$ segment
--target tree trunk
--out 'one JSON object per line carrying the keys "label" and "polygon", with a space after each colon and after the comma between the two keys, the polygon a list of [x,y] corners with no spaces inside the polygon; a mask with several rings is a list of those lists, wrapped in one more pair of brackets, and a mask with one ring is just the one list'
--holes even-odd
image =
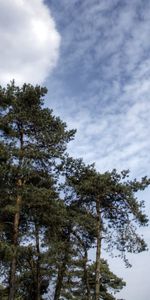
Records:
{"label": "tree trunk", "polygon": [[[22,180],[20,179],[18,179],[17,184],[18,189],[18,193],[16,201],[16,212],[14,217],[13,232],[13,255],[10,268],[9,287],[9,291],[8,300],[13,300],[15,299],[16,285],[16,277],[17,259],[17,250],[18,242],[19,230],[20,212],[20,208],[22,200],[22,198],[19,191],[23,184]],[[23,155],[23,142],[24,144],[23,137],[23,129],[21,124],[21,127],[18,123],[18,132],[20,136],[19,143],[20,141],[20,150],[19,163],[19,167],[20,169],[22,165]]]}
{"label": "tree trunk", "polygon": [[84,275],[86,287],[86,293],[87,291],[86,296],[86,300],[91,300],[91,295],[89,283],[88,273],[87,269],[88,255],[86,247],[84,247]]}
{"label": "tree trunk", "polygon": [[95,300],[99,300],[100,298],[100,279],[101,275],[100,270],[100,264],[101,248],[101,220],[100,209],[100,205],[99,198],[96,203],[97,218],[96,231],[97,240],[96,251],[96,262],[95,279]]}
{"label": "tree trunk", "polygon": [[70,239],[70,228],[68,231],[68,235],[66,243],[64,256],[63,261],[58,271],[58,273],[56,285],[55,289],[54,300],[59,300],[60,298],[61,291],[63,283],[63,279],[65,274],[68,260],[69,255]]}
{"label": "tree trunk", "polygon": [[66,269],[66,264],[67,262],[65,258],[64,258],[63,262],[59,270],[58,269],[58,274],[57,281],[55,289],[54,300],[59,300],[62,286],[64,276]]}
{"label": "tree trunk", "polygon": [[[19,229],[20,211],[20,207],[22,199],[20,195],[17,196],[16,205],[16,211],[14,219],[13,236],[13,255],[10,270],[9,288],[9,294],[8,298],[9,300],[13,300],[15,299],[16,285],[16,276],[17,258],[17,249],[18,241]],[[21,187],[22,185],[22,181],[20,180],[18,180],[18,187]]]}
{"label": "tree trunk", "polygon": [[37,257],[36,270],[36,299],[34,300],[39,300],[41,299],[40,294],[40,287],[41,283],[39,282],[41,282],[40,277],[40,250],[39,235],[39,229],[37,224],[35,224],[35,230],[36,246]]}

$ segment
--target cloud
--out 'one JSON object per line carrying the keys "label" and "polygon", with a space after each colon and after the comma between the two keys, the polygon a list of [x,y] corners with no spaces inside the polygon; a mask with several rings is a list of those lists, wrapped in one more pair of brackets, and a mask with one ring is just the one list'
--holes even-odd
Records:
{"label": "cloud", "polygon": [[[78,0],[71,1],[67,0],[47,0],[58,27],[60,34],[56,29],[54,21],[46,5],[40,0],[0,0],[0,36],[1,40],[0,49],[0,81],[5,82],[15,77],[19,82],[26,81],[34,83],[42,82],[57,63],[60,43],[60,35],[62,35],[59,63],[46,81],[49,91],[49,99],[46,104],[55,109],[54,113],[59,115],[72,128],[78,128],[75,140],[69,144],[68,152],[75,157],[82,157],[88,163],[96,162],[97,169],[102,172],[113,168],[122,169],[130,169],[132,176],[137,177],[150,174],[150,158],[149,154],[150,144],[149,132],[150,124],[150,41],[150,1],[144,0],[100,0],[88,0],[84,1]],[[141,278],[139,274],[137,283],[141,283],[141,296],[135,282],[139,268],[125,274],[125,278],[130,282],[130,292],[127,288],[127,299],[148,300],[149,282],[144,287],[145,277],[149,279],[148,272],[149,268],[147,255],[144,260],[137,258],[143,266],[142,274],[147,274]],[[149,212],[149,191],[147,201]],[[125,272],[122,268],[120,276]]]}
{"label": "cloud", "polygon": [[[49,106],[53,107],[56,114],[60,115],[62,119],[66,121],[70,128],[77,128],[77,133],[74,141],[70,143],[68,150],[73,157],[82,157],[88,163],[96,162],[97,169],[101,172],[114,168],[118,170],[130,168],[132,177],[150,176],[150,157],[149,153],[150,145],[149,131],[150,125],[150,38],[150,2],[146,0],[100,0],[72,1],[62,0],[58,7],[55,0],[51,0],[52,8],[60,31],[63,36],[59,66],[47,82],[49,86]],[[149,282],[148,282],[150,266],[148,262],[150,252],[139,254],[136,258],[129,256],[130,261],[134,264],[132,269],[125,269],[121,267],[122,263],[119,259],[114,261],[109,258],[110,267],[116,273],[127,281],[127,286],[117,298],[147,300],[149,293]],[[150,193],[147,189],[137,197],[146,200],[146,212],[150,211],[149,197]],[[149,230],[141,229],[146,241],[150,244]]]}
{"label": "cloud", "polygon": [[1,39],[0,48],[0,84],[5,84],[14,78],[18,84],[21,84],[27,82],[34,84],[43,82],[57,63],[59,53],[60,41],[60,36],[56,28],[56,26],[48,8],[42,0],[1,0],[0,3],[0,41]]}
{"label": "cloud", "polygon": [[72,155],[83,157],[86,162],[91,162],[95,161],[99,170],[103,171],[114,168],[120,169],[129,168],[134,176],[149,174],[149,168],[150,160],[149,155],[150,141],[149,137],[150,117],[150,97],[149,93],[150,85],[150,60],[149,53],[150,43],[149,39],[150,29],[150,20],[148,16],[150,12],[150,4],[146,1],[137,0],[131,1],[127,0],[123,2],[117,0],[107,1],[87,0],[86,3],[76,0],[75,3],[63,0],[62,8],[62,14],[56,13],[56,17],[63,36],[62,47],[58,72],[56,71],[54,80],[51,78],[50,94],[53,100],[52,104],[56,112],[72,127],[77,128],[77,134],[74,142],[70,143],[69,150]]}

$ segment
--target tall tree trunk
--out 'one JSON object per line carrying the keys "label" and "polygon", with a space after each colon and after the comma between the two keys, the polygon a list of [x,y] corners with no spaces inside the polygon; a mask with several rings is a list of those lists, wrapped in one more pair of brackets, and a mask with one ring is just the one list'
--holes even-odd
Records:
{"label": "tall tree trunk", "polygon": [[88,259],[88,254],[87,249],[84,242],[82,240],[79,235],[78,236],[74,230],[73,232],[74,236],[75,236],[81,245],[84,251],[84,255],[83,260],[84,258],[84,264],[83,268],[84,270],[84,280],[86,288],[86,299],[84,300],[91,300],[91,294],[89,282],[88,273],[87,267]]}
{"label": "tall tree trunk", "polygon": [[[63,281],[64,276],[66,269],[67,259],[67,255],[65,255],[63,262],[61,265],[59,271],[58,269],[58,273],[56,285],[55,289],[54,300],[59,300],[61,292]],[[66,251],[67,253],[67,248]]]}
{"label": "tall tree trunk", "polygon": [[86,300],[91,300],[91,293],[89,283],[88,273],[87,269],[88,255],[86,247],[83,245],[84,247],[84,274],[86,289]]}
{"label": "tall tree trunk", "polygon": [[39,300],[41,299],[40,292],[41,279],[40,278],[40,249],[39,234],[39,229],[37,224],[35,224],[35,230],[36,246],[37,257],[36,268],[36,299],[34,300]]}
{"label": "tall tree trunk", "polygon": [[[20,190],[23,184],[22,180],[20,179],[18,179],[17,183],[18,193],[16,201],[16,210],[14,218],[13,229],[13,255],[10,268],[9,287],[9,291],[8,300],[13,300],[15,299],[16,285],[16,277],[17,259],[17,250],[18,242],[19,230],[20,212],[20,208],[22,200],[22,198],[20,194]],[[18,164],[19,169],[21,169],[23,157],[23,143],[24,145],[23,136],[23,129],[22,124],[19,124],[18,122],[18,129],[20,146],[19,165]]]}
{"label": "tall tree trunk", "polygon": [[69,257],[70,240],[70,233],[71,231],[69,227],[68,232],[68,236],[66,242],[65,251],[63,261],[59,269],[58,268],[58,273],[56,285],[55,289],[54,300],[58,300],[60,299],[61,291],[63,283],[64,276],[66,271],[68,259]]}
{"label": "tall tree trunk", "polygon": [[[22,199],[20,195],[17,196],[16,205],[16,211],[14,219],[13,236],[13,255],[10,270],[9,288],[9,294],[8,298],[9,300],[13,300],[15,299],[16,285],[16,276],[17,258],[17,251],[18,241],[19,229],[20,211],[20,207]],[[18,187],[21,187],[22,185],[22,181],[20,180],[18,180]]]}
{"label": "tall tree trunk", "polygon": [[97,215],[96,232],[97,245],[96,246],[96,262],[95,279],[95,300],[99,300],[100,298],[100,279],[101,275],[100,270],[100,265],[101,249],[101,229],[102,231],[101,224],[101,220],[100,207],[100,203],[99,199],[97,199],[96,206]]}

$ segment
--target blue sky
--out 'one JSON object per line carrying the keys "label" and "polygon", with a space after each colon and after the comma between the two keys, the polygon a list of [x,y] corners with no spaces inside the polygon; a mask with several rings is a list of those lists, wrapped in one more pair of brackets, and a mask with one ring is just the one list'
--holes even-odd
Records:
{"label": "blue sky", "polygon": [[[131,177],[150,176],[150,154],[150,140],[149,136],[150,118],[150,0],[144,0],[59,0],[12,0],[0,0],[0,35],[1,41],[0,50],[1,54],[0,59],[0,82],[4,84],[14,77],[17,83],[29,82],[34,84],[38,83],[46,85],[49,90],[46,104],[54,109],[54,113],[61,116],[70,128],[77,128],[76,139],[68,145],[70,153],[75,157],[83,157],[86,162],[95,162],[98,170],[102,172],[114,168],[118,170],[131,169]],[[150,273],[150,254],[148,252],[131,258],[133,269],[126,270],[120,261],[110,260],[111,267],[127,280],[127,288],[120,294],[128,300],[147,300],[150,292],[148,280]],[[146,199],[146,208],[149,214],[150,207],[149,200],[150,190],[138,195],[142,199]],[[149,227],[144,232],[146,240],[150,242]]]}
{"label": "blue sky", "polygon": [[108,169],[113,167],[122,168],[130,168],[132,172],[139,175],[148,173],[148,167],[150,159],[148,154],[149,150],[150,142],[148,141],[150,104],[149,99],[149,88],[150,64],[149,55],[150,43],[149,39],[150,31],[150,21],[149,17],[150,9],[150,1],[96,1],[66,1],[50,1],[49,4],[59,32],[61,36],[61,42],[59,60],[57,66],[46,82],[49,88],[50,101],[49,102],[60,115],[66,120],[70,127],[74,127],[78,129],[77,136],[72,150],[74,155],[84,156],[87,161],[96,161],[97,166],[102,170]]}

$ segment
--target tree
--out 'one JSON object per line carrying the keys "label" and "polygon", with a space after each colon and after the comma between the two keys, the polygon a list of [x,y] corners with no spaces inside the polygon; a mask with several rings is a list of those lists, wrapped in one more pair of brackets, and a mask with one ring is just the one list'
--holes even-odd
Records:
{"label": "tree", "polygon": [[[87,214],[85,210],[79,210],[76,206],[72,205],[67,207],[67,211],[68,215],[66,219],[66,225],[62,233],[62,236],[59,237],[59,241],[60,241],[58,254],[56,256],[56,265],[55,269],[57,270],[56,275],[56,282],[54,292],[54,299],[57,300],[61,299],[70,300],[94,300],[95,282],[95,278],[94,274],[95,268],[95,264],[90,264],[88,258],[88,252],[91,248],[94,243],[95,232],[93,215]],[[101,260],[102,271],[101,276],[102,274],[102,294],[100,299],[109,300],[115,300],[116,298],[112,295],[111,290],[116,292],[123,288],[125,284],[122,279],[119,278],[110,271],[107,262],[103,260]]]}
{"label": "tree", "polygon": [[84,244],[88,252],[88,250],[94,241],[93,234],[94,233],[89,225],[92,221],[92,216],[87,216],[83,210],[79,211],[77,207],[66,206],[66,215],[64,219],[64,223],[58,236],[57,237],[59,240],[59,248],[58,246],[59,251],[56,255],[56,265],[55,269],[57,270],[56,276],[56,280],[54,296],[54,300],[58,300],[62,294],[64,283],[64,278],[66,277],[66,273],[71,273],[74,263],[72,264],[74,257],[78,258],[80,255],[81,247],[80,243]]}
{"label": "tree", "polygon": [[[67,143],[74,137],[75,130],[67,131],[66,126],[60,119],[53,116],[52,111],[43,107],[44,102],[42,98],[46,95],[47,90],[38,86],[34,87],[30,85],[24,84],[21,88],[16,86],[13,81],[7,88],[0,87],[0,119],[1,151],[8,153],[7,169],[5,179],[5,185],[2,189],[5,197],[1,199],[2,208],[1,215],[1,224],[5,224],[2,229],[3,242],[0,247],[4,249],[6,244],[11,253],[10,257],[9,296],[9,300],[15,299],[17,261],[20,241],[23,230],[23,224],[30,220],[30,224],[37,216],[45,202],[48,206],[51,201],[51,197],[56,197],[56,190],[55,185],[56,177],[54,171],[56,163],[60,162],[66,149]],[[49,181],[46,178],[45,187],[43,183],[46,177],[51,178],[51,185],[47,186]],[[31,207],[34,212],[34,216],[28,216]],[[37,288],[37,293],[39,294],[39,288]],[[37,299],[39,299],[40,295],[37,295]],[[7,226],[9,222],[9,227]]]}
{"label": "tree", "polygon": [[[100,280],[101,282],[101,291],[100,298],[98,299],[109,300],[116,300],[115,294],[121,290],[126,284],[123,280],[110,271],[107,261],[103,259],[102,258],[100,262],[101,276]],[[87,270],[89,278],[89,284],[91,292],[92,298],[93,299],[95,299],[95,263],[89,265]]]}
{"label": "tree", "polygon": [[[108,264],[101,259],[101,249],[103,240],[108,248],[117,249],[127,263],[125,252],[133,252],[137,253],[146,249],[146,242],[138,235],[136,226],[145,226],[148,220],[143,211],[143,202],[139,202],[135,195],[136,191],[145,189],[149,184],[150,180],[145,177],[140,181],[128,179],[128,172],[124,171],[118,174],[116,170],[102,174],[96,171],[93,165],[87,167],[81,159],[76,160],[69,157],[66,153],[67,144],[74,136],[75,130],[68,131],[65,123],[53,115],[52,111],[44,107],[44,97],[47,92],[45,88],[24,84],[21,88],[12,83],[5,88],[0,88],[0,134],[1,138],[0,147],[0,203],[1,207],[0,214],[0,273],[2,285],[0,292],[4,299],[15,300],[24,299],[43,300],[43,294],[47,292],[49,284],[53,288],[54,294],[53,300],[65,299],[92,300],[115,300],[110,289],[117,290],[124,286],[123,280],[117,278],[108,268]],[[96,245],[96,262],[90,265],[88,258],[88,251]]]}
{"label": "tree", "polygon": [[85,166],[80,159],[73,162],[73,166],[71,169],[67,168],[66,173],[67,183],[70,188],[70,194],[68,193],[68,199],[77,204],[80,209],[85,208],[88,212],[92,213],[96,223],[96,253],[95,276],[95,300],[99,300],[100,296],[100,289],[101,267],[100,263],[101,255],[102,239],[107,244],[109,249],[112,248],[120,251],[122,256],[128,265],[128,261],[126,258],[125,252],[137,253],[146,250],[146,243],[138,234],[136,228],[137,225],[142,226],[147,225],[148,220],[146,216],[143,212],[144,203],[139,201],[134,194],[139,190],[143,190],[150,184],[150,180],[145,177],[140,180],[142,181],[132,180],[128,180],[128,171],[122,171],[120,174],[115,170],[101,174],[94,169],[94,166]]}

